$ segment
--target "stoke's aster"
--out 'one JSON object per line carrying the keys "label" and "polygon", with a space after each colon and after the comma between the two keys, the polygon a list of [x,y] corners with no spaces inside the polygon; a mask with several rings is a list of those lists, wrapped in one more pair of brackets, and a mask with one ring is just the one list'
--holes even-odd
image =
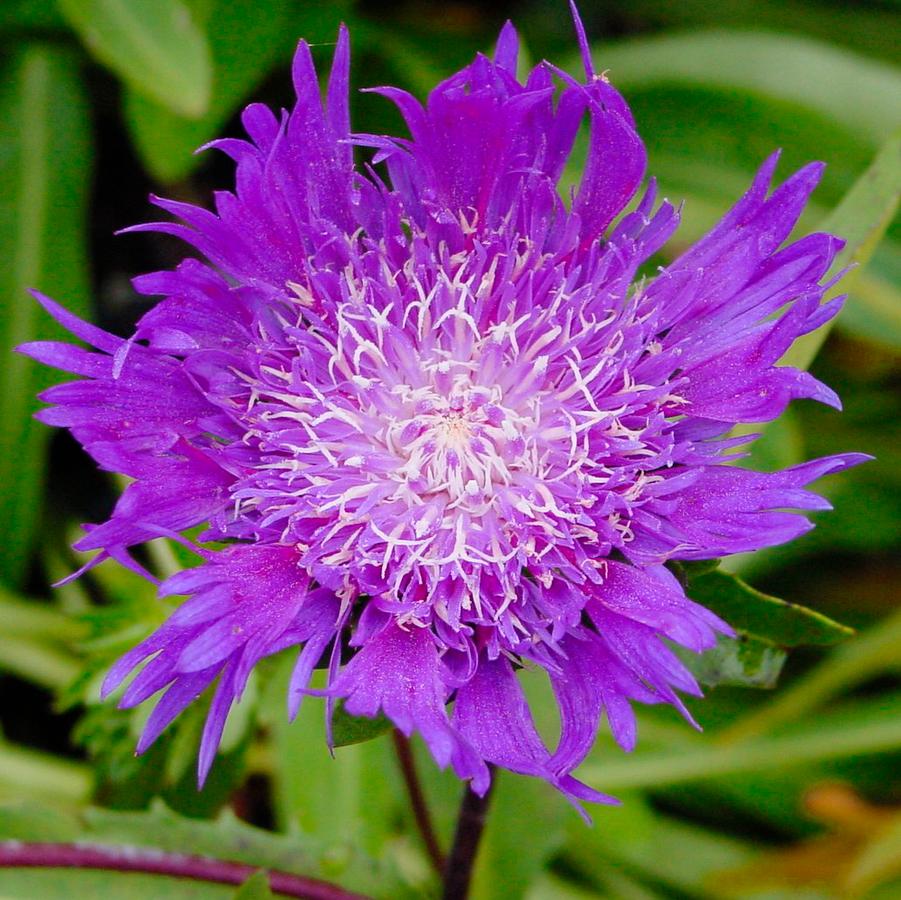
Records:
{"label": "stoke's aster", "polygon": [[[137,668],[120,702],[131,707],[162,691],[138,747],[145,749],[179,713],[215,682],[200,754],[200,778],[208,772],[228,713],[259,659],[293,646],[300,650],[287,701],[294,716],[317,665],[327,666],[327,697],[356,715],[386,714],[404,733],[420,732],[435,758],[484,793],[491,763],[546,779],[574,800],[607,800],[571,775],[592,747],[602,713],[624,749],[636,743],[632,702],[682,704],[677,692],[698,695],[699,687],[666,642],[701,652],[731,629],[687,596],[664,564],[749,551],[793,539],[811,526],[801,512],[828,506],[804,485],[861,460],[849,453],[766,474],[733,467],[735,423],[772,421],[796,397],[838,405],[835,394],[804,371],[775,365],[794,339],[832,318],[840,302],[823,302],[823,279],[842,241],[820,233],[783,246],[820,174],[820,164],[807,166],[769,193],[776,156],[765,163],[745,196],[706,237],[655,276],[640,280],[635,273],[675,231],[679,213],[649,186],[633,211],[621,216],[644,178],[645,153],[628,107],[603,76],[594,75],[581,29],[587,84],[542,64],[518,82],[516,34],[508,24],[492,60],[482,56],[433,90],[425,107],[401,89],[379,88],[405,116],[409,138],[351,134],[348,111],[349,37],[341,31],[324,102],[307,45],[301,42],[292,67],[298,104],[280,117],[256,104],[242,118],[250,139],[214,142],[237,163],[237,189],[215,194],[215,213],[180,202],[153,201],[181,221],[138,226],[182,237],[205,258],[135,279],[138,292],[164,297],[126,341],[81,321],[44,297],[46,309],[97,352],[62,343],[35,343],[22,349],[43,362],[82,377],[46,391],[42,421],[68,428],[102,467],[133,478],[108,522],[89,528],[75,547],[133,565],[128,548],[205,523],[202,539],[225,542],[224,548],[199,550],[204,562],[163,581],[161,594],[189,597],[162,627],[121,659],[106,679],[108,693]],[[516,673],[521,666],[545,669],[560,707],[561,735],[552,751],[538,735]],[[587,161],[580,185],[564,203],[557,186],[582,119],[590,121]],[[375,149],[371,165],[354,166],[354,145]]]}

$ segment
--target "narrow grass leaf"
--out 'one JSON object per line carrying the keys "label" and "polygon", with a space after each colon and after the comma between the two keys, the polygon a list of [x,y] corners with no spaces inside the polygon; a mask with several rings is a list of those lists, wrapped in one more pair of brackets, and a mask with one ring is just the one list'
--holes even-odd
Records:
{"label": "narrow grass leaf", "polygon": [[0,133],[0,244],[4,249],[4,262],[0,269],[0,446],[0,521],[16,525],[6,530],[0,553],[0,581],[11,586],[20,585],[27,571],[40,514],[42,484],[48,429],[30,418],[39,405],[34,394],[54,380],[53,374],[11,350],[25,341],[55,337],[61,333],[27,292],[32,286],[61,299],[75,314],[88,315],[85,212],[91,172],[91,149],[87,103],[79,77],[77,60],[72,53],[33,43],[11,53],[0,68],[0,120],[12,124]]}

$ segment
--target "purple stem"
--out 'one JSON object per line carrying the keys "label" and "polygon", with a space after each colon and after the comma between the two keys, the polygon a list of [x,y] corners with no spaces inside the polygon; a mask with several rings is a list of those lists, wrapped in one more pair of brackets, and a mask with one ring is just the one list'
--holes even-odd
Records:
{"label": "purple stem", "polygon": [[[0,845],[0,867],[23,868],[81,868],[163,875],[237,886],[242,884],[262,867],[203,857],[164,853],[144,848],[54,843],[28,843],[17,841],[2,841]],[[328,882],[278,871],[269,871],[268,875],[272,893],[303,900],[370,900],[363,895],[347,891]]]}
{"label": "purple stem", "polygon": [[432,866],[440,876],[444,873],[446,862],[436,834],[423,790],[417,774],[415,761],[409,741],[400,731],[394,729],[392,733],[396,753],[410,799],[413,815]]}
{"label": "purple stem", "polygon": [[497,769],[490,765],[491,781],[487,792],[481,797],[465,786],[452,848],[445,869],[443,900],[466,900],[469,893],[471,879],[479,845],[486,819],[492,792],[497,778]]}

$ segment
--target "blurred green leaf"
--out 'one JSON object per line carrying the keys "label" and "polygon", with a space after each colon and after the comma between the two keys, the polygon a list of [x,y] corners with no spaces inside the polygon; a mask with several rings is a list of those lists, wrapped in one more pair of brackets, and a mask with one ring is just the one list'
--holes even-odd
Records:
{"label": "blurred green leaf", "polygon": [[204,35],[197,26],[187,5],[179,0],[159,0],[136,2],[128,0],[58,0],[61,11],[93,56],[116,73],[131,87],[173,111],[189,117],[199,117],[205,113],[210,103],[212,72],[210,49]]}
{"label": "blurred green leaf", "polygon": [[265,868],[324,878],[321,862],[322,847],[317,840],[297,835],[280,835],[246,824],[227,811],[214,821],[206,821],[177,815],[158,800],[148,812],[115,812],[94,807],[82,812],[83,827],[95,842],[151,847],[167,852],[181,853],[225,859]]}
{"label": "blurred green leaf", "polygon": [[[901,352],[901,289],[874,270],[875,266],[855,277],[850,292],[850,296],[843,309],[837,326],[844,332],[871,343],[885,346],[896,352]],[[897,258],[901,258],[901,253],[897,253]]]}
{"label": "blurred green leaf", "polygon": [[114,898],[118,900],[159,900],[163,896],[169,900],[232,900],[235,890],[228,886],[157,875],[80,869],[0,869],[0,891],[4,900],[71,900],[75,898]]}
{"label": "blurred green leaf", "polygon": [[0,586],[0,634],[25,637],[69,644],[81,639],[86,633],[86,625],[74,618],[58,611],[49,603],[16,595]]}
{"label": "blurred green leaf", "polygon": [[[73,815],[61,815],[52,808],[18,804],[0,808],[0,840],[83,842],[113,848],[122,847],[125,854],[136,848],[178,855],[183,854],[245,864],[252,867],[324,879],[321,847],[316,841],[297,835],[281,835],[248,825],[227,812],[214,821],[204,821],[177,815],[158,802],[148,811],[124,813],[90,807]],[[167,876],[66,870],[25,872],[21,870],[0,869],[0,896],[32,899],[36,897],[63,898],[61,892],[67,885],[72,892],[69,896],[155,899],[161,896],[190,900],[213,898],[235,898],[235,888],[192,880],[172,879]],[[258,891],[238,895],[249,897],[268,896]]]}
{"label": "blurred green leaf", "polygon": [[38,404],[35,393],[56,378],[48,370],[10,350],[21,342],[58,336],[60,331],[27,293],[32,286],[57,296],[75,313],[88,315],[84,217],[91,166],[89,115],[75,60],[69,53],[35,43],[12,52],[0,66],[0,120],[11,125],[0,132],[0,242],[5,258],[0,271],[0,446],[0,521],[16,525],[6,530],[0,554],[0,583],[20,585],[26,573],[41,507],[41,489],[48,429],[30,418]]}
{"label": "blurred green leaf", "polygon": [[447,71],[434,57],[429,47],[424,47],[402,31],[374,20],[363,18],[354,23],[352,33],[356,46],[375,52],[391,66],[393,71],[420,96],[425,96],[441,81],[448,75]]}
{"label": "blurred green leaf", "polygon": [[274,896],[271,890],[268,877],[265,872],[260,871],[251,876],[234,894],[233,900],[271,900]]}
{"label": "blurred green leaf", "polygon": [[371,740],[389,732],[393,726],[390,720],[382,714],[372,718],[353,716],[345,711],[343,704],[339,704],[335,710],[332,722],[332,731],[334,747],[338,748]]}
{"label": "blurred green leaf", "polygon": [[93,785],[92,773],[86,766],[45,753],[17,746],[0,741],[0,799],[32,799],[66,807],[80,805],[87,801]]}
{"label": "blurred green leaf", "polygon": [[901,814],[896,813],[894,817],[884,828],[864,849],[854,863],[846,881],[848,891],[854,896],[867,896],[867,892],[877,885],[891,878],[901,877]]}
{"label": "blurred green leaf", "polygon": [[286,653],[276,659],[263,702],[264,724],[272,735],[271,768],[274,812],[280,829],[314,835],[323,847],[324,877],[342,881],[349,888],[366,891],[378,882],[387,893],[393,889],[399,898],[402,894],[393,860],[386,852],[406,799],[390,746],[384,739],[338,748],[333,757],[329,752],[325,735],[324,704],[319,698],[307,697],[293,723],[288,721],[285,708],[287,685],[297,654]]}
{"label": "blurred green leaf", "polygon": [[212,55],[212,92],[208,110],[200,117],[189,118],[172,111],[171,104],[152,99],[137,89],[126,91],[124,114],[137,149],[149,173],[160,182],[172,182],[186,177],[202,160],[194,151],[216,136],[241,102],[245,100],[277,62],[287,62],[298,36],[291,27],[291,0],[270,0],[263,15],[257,0],[216,0],[210,12],[206,35]]}
{"label": "blurred green leaf", "polygon": [[[841,202],[821,224],[821,230],[841,236],[847,242],[833,264],[832,272],[836,272],[849,265],[857,266],[828,296],[848,291],[863,268],[871,258],[896,214],[901,196],[901,128],[883,146],[871,164]],[[806,369],[815,357],[829,330],[828,326],[820,328],[796,341],[783,359],[784,363]],[[892,320],[896,325],[901,311],[895,311]]]}
{"label": "blurred green leaf", "polygon": [[[885,140],[901,117],[901,76],[894,67],[811,38],[785,34],[725,29],[713,29],[634,39],[596,46],[592,52],[598,71],[609,70],[612,82],[622,91],[657,84],[676,84],[744,91],[792,102],[818,112],[857,133],[863,139],[877,144]],[[581,69],[575,59],[566,66],[573,72]]]}
{"label": "blurred green leaf", "polygon": [[5,671],[38,685],[53,690],[63,690],[80,674],[81,666],[72,649],[85,633],[84,623],[58,612],[49,603],[17,597],[0,586],[0,671]]}
{"label": "blurred green leaf", "polygon": [[78,675],[81,669],[80,661],[71,654],[51,644],[23,637],[6,637],[0,627],[0,670],[14,674],[23,679],[39,686],[52,690],[61,690],[67,687]]}
{"label": "blurred green leaf", "polygon": [[901,669],[897,651],[901,638],[901,612],[896,612],[862,633],[853,640],[839,648],[826,659],[767,703],[742,718],[720,735],[721,740],[729,743],[761,735],[783,724],[803,719],[819,706],[841,693],[881,674]]}
{"label": "blurred green leaf", "polygon": [[685,583],[688,596],[719,615],[736,630],[736,638],[719,637],[715,647],[698,655],[678,646],[673,649],[701,683],[707,686],[728,685],[771,689],[775,686],[787,656],[784,649],[804,645],[829,645],[849,637],[854,631],[815,611],[760,592],[725,571],[709,570],[709,563],[674,563],[673,568]]}
{"label": "blurred green leaf", "polygon": [[739,630],[736,639],[720,637],[714,647],[700,654],[693,653],[678,646],[674,647],[675,652],[700,683],[706,687],[731,686],[770,689],[776,685],[787,657],[787,651],[771,643]]}
{"label": "blurred green leaf", "polygon": [[813,610],[763,593],[746,584],[735,576],[718,570],[689,579],[686,591],[691,598],[714,612],[735,628],[780,647],[789,648],[808,645],[830,645],[846,639],[853,634],[852,630]]}
{"label": "blurred green leaf", "polygon": [[708,741],[677,748],[670,752],[640,752],[629,759],[608,757],[600,764],[596,756],[580,771],[583,779],[599,790],[609,791],[657,788],[672,784],[732,776],[744,772],[805,766],[813,762],[897,751],[901,746],[901,695],[896,693],[865,700],[856,700],[816,718],[804,720],[776,735],[731,743]]}
{"label": "blurred green leaf", "polygon": [[[595,898],[609,896],[607,893],[601,894],[595,891],[587,889],[584,885],[577,885],[568,880],[548,872],[542,872],[533,882],[526,895],[526,900],[591,900]],[[620,894],[622,900],[639,900],[624,892]],[[656,895],[646,894],[640,900],[656,900]]]}
{"label": "blurred green leaf", "polygon": [[572,826],[562,857],[567,868],[572,867],[591,884],[616,900],[632,897],[643,900],[686,896],[707,898],[712,896],[706,889],[706,883],[711,873],[746,863],[754,857],[753,848],[737,839],[680,821],[671,816],[655,812],[641,794],[628,794],[621,808],[604,810],[608,826],[589,829]]}
{"label": "blurred green leaf", "polygon": [[786,468],[803,462],[806,456],[804,434],[795,409],[789,406],[777,419],[767,424],[761,433],[760,423],[750,423],[736,426],[732,431],[732,435],[747,434],[761,434],[747,447],[748,457],[735,461],[737,465],[757,471],[774,471]]}
{"label": "blurred green leaf", "polygon": [[82,829],[77,816],[31,802],[19,802],[0,805],[0,840],[14,840],[34,842],[70,842],[78,839]]}
{"label": "blurred green leaf", "polygon": [[896,22],[896,2],[861,2],[852,4],[790,0],[720,0],[714,5],[707,0],[680,0],[679,4],[663,0],[632,0],[628,12],[644,23],[671,29],[702,25],[745,28],[750,24],[757,28],[765,27],[777,31],[808,34],[832,42],[840,42],[864,53],[882,55],[892,61],[897,59]]}
{"label": "blurred green leaf", "polygon": [[543,782],[504,771],[494,775],[497,779],[491,809],[476,862],[472,890],[472,900],[516,900],[525,896],[529,886],[554,854],[565,842],[567,817],[579,817],[553,794],[553,790]]}
{"label": "blurred green leaf", "polygon": [[64,27],[64,22],[57,9],[56,0],[6,0],[0,6],[0,30],[15,29],[46,29]]}

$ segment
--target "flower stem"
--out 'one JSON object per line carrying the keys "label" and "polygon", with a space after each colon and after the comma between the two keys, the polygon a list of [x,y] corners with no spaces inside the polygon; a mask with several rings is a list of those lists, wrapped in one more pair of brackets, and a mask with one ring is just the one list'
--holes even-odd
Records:
{"label": "flower stem", "polygon": [[464,791],[452,848],[445,869],[443,900],[466,900],[469,893],[471,878],[480,841],[486,820],[492,792],[497,776],[497,769],[490,765],[491,781],[488,789],[484,795],[480,797],[467,786]]}
{"label": "flower stem", "polygon": [[441,849],[424,794],[417,773],[415,761],[409,741],[399,730],[393,729],[392,734],[395,750],[408,793],[414,818],[424,844],[429,859],[436,872],[440,875],[444,873],[446,863],[444,855]]}
{"label": "flower stem", "polygon": [[[26,843],[18,841],[0,842],[0,868],[81,868],[163,875],[237,886],[242,884],[259,869],[255,866],[210,858],[162,853],[157,850],[121,846],[77,845],[57,843]],[[271,870],[268,875],[272,892],[277,895],[308,900],[369,900],[362,895],[350,892],[324,881]]]}

